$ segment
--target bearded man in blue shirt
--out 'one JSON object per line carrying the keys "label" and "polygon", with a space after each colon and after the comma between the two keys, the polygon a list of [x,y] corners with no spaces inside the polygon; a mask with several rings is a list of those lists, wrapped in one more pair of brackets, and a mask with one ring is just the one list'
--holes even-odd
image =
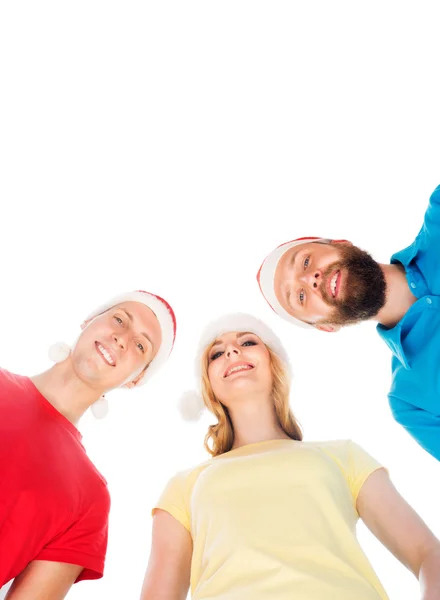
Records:
{"label": "bearded man in blue shirt", "polygon": [[369,320],[378,322],[377,331],[392,351],[392,383],[388,398],[393,416],[425,450],[440,460],[440,185],[432,193],[421,230],[410,246],[392,256],[389,264],[379,264],[369,254],[345,240],[334,240],[323,238],[302,238],[283,244],[274,250],[263,262],[257,276],[261,291],[267,302],[279,316],[302,327],[331,332],[336,331],[343,326]]}

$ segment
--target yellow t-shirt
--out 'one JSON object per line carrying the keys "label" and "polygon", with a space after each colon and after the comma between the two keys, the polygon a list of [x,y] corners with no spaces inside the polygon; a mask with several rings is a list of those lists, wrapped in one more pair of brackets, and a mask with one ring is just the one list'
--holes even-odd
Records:
{"label": "yellow t-shirt", "polygon": [[195,468],[176,475],[167,485],[156,507],[169,512],[190,532],[193,542],[191,574],[191,591],[193,600],[384,600],[388,597],[356,538],[356,524],[359,516],[356,510],[356,499],[363,484],[370,474],[382,466],[352,441],[314,443],[289,440],[274,440],[244,446],[212,459]]}

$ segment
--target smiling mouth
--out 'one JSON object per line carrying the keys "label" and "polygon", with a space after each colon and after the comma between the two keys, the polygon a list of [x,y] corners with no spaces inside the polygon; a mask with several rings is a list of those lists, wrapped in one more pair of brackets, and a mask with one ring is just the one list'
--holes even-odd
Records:
{"label": "smiling mouth", "polygon": [[237,364],[230,367],[225,371],[224,378],[226,378],[236,373],[252,370],[255,366],[250,363],[240,363],[242,364]]}
{"label": "smiling mouth", "polygon": [[341,278],[341,271],[339,270],[338,269],[328,281],[328,288],[329,294],[332,298],[336,298],[338,296],[340,288]]}
{"label": "smiling mouth", "polygon": [[97,350],[98,353],[106,364],[113,367],[116,366],[116,362],[114,358],[107,348],[104,347],[101,343],[97,342],[95,342],[95,346]]}

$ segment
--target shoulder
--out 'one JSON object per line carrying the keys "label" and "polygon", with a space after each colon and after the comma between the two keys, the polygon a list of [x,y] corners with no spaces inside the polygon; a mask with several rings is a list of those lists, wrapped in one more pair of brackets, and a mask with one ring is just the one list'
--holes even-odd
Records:
{"label": "shoulder", "polygon": [[191,501],[193,489],[201,472],[203,472],[205,463],[202,465],[178,472],[169,479],[161,493],[159,498],[152,510],[153,516],[158,508],[167,512],[183,525],[190,533],[191,529]]}
{"label": "shoulder", "polygon": [[111,497],[106,483],[104,479],[97,479],[95,485],[90,487],[86,502],[84,503],[83,512],[88,513],[99,514],[103,521],[107,520],[110,511],[111,503]]}
{"label": "shoulder", "polygon": [[349,451],[350,446],[353,442],[348,439],[339,439],[337,440],[333,440],[313,442],[303,442],[307,447],[313,448],[326,454],[332,457],[339,456]]}
{"label": "shoulder", "polygon": [[406,267],[413,259],[417,260],[420,256],[419,252],[427,251],[432,245],[432,243],[437,242],[440,235],[440,186],[437,186],[431,195],[429,201],[424,217],[422,226],[412,244],[396,253],[391,258],[391,263],[399,262]]}
{"label": "shoulder", "polygon": [[332,468],[332,465],[342,471],[346,472],[350,457],[351,440],[345,439],[338,439],[336,440],[314,441],[302,441],[301,444],[302,451],[314,456],[326,463],[328,468]]}
{"label": "shoulder", "polygon": [[335,462],[347,473],[360,464],[366,463],[375,462],[365,449],[351,439],[340,439],[314,443],[313,446],[326,455]]}
{"label": "shoulder", "polygon": [[160,497],[160,501],[171,501],[176,504],[189,508],[190,501],[192,494],[194,488],[201,475],[208,467],[214,463],[214,459],[209,459],[209,460],[194,467],[177,472],[167,480]]}
{"label": "shoulder", "polygon": [[419,234],[419,238],[427,237],[429,239],[429,234],[435,234],[436,237],[438,237],[440,229],[440,186],[437,186],[431,195],[429,201],[428,207],[425,214],[424,221],[422,228]]}
{"label": "shoulder", "polygon": [[105,520],[110,512],[111,499],[107,481],[99,471],[92,461],[86,456],[86,466],[83,467],[83,475],[78,474],[82,478],[83,496],[84,500],[82,510],[83,513],[93,512],[101,514]]}
{"label": "shoulder", "polygon": [[0,367],[0,384],[22,386],[24,382],[29,381],[29,378],[22,375],[18,375]]}
{"label": "shoulder", "polygon": [[438,185],[433,192],[430,197],[430,203],[435,203],[440,204],[440,185]]}
{"label": "shoulder", "polygon": [[4,369],[0,369],[0,399],[2,410],[8,407],[12,410],[16,410],[25,409],[27,402],[33,401],[35,397],[35,393],[33,387],[32,382],[29,377],[12,373]]}
{"label": "shoulder", "polygon": [[209,459],[209,460],[190,468],[176,472],[168,481],[167,487],[179,488],[183,491],[189,492],[192,488],[200,476],[210,465],[214,463],[214,459]]}

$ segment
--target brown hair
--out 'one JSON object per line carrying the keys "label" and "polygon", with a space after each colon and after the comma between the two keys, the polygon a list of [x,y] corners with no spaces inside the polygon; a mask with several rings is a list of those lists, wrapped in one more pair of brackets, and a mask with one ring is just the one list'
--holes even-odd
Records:
{"label": "brown hair", "polygon": [[[214,457],[222,454],[231,450],[234,440],[234,434],[232,422],[228,410],[214,395],[208,376],[209,354],[213,344],[211,344],[205,350],[202,357],[202,372],[201,391],[206,408],[217,417],[217,423],[210,426],[205,437],[205,448]],[[273,380],[272,397],[277,418],[282,429],[291,439],[301,441],[303,437],[300,425],[294,416],[289,405],[290,384],[286,375],[284,364],[277,354],[266,346],[269,352]]]}

